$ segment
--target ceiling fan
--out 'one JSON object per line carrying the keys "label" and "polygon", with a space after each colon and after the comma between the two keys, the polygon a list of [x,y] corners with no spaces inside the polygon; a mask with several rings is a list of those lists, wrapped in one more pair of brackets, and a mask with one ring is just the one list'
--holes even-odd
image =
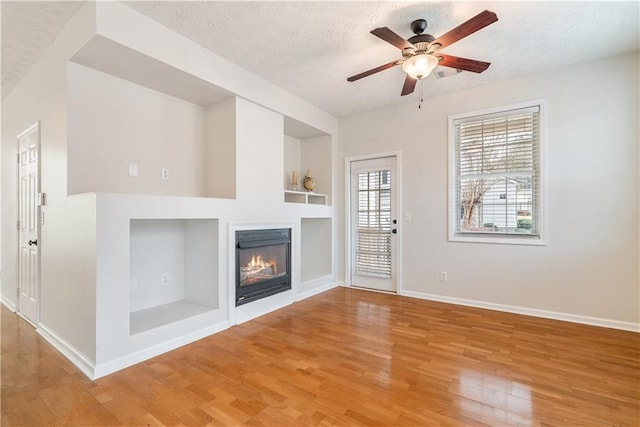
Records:
{"label": "ceiling fan", "polygon": [[497,15],[493,12],[485,10],[452,30],[437,38],[429,34],[422,34],[427,26],[427,21],[423,19],[414,20],[411,24],[411,29],[415,35],[406,40],[388,28],[382,27],[374,29],[371,33],[398,48],[402,51],[402,58],[347,78],[349,83],[398,65],[402,66],[403,70],[407,75],[401,92],[402,96],[410,94],[414,91],[417,81],[427,77],[437,65],[478,73],[484,72],[491,63],[470,59],[457,57],[440,53],[440,50],[497,21]]}

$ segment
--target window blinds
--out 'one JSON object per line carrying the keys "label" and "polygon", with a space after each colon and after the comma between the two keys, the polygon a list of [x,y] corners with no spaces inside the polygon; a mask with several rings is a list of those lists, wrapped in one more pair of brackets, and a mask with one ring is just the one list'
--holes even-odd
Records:
{"label": "window blinds", "polygon": [[356,244],[356,270],[357,274],[387,278],[391,278],[391,170],[381,170],[373,172],[358,173],[358,202]]}
{"label": "window blinds", "polygon": [[454,120],[455,168],[455,202],[457,219],[455,225],[455,233],[477,233],[539,235],[540,156],[539,106],[486,115]]}

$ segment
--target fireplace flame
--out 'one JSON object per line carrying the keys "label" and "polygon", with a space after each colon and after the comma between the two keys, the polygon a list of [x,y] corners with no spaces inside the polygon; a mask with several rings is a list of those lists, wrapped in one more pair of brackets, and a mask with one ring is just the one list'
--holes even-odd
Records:
{"label": "fireplace flame", "polygon": [[271,274],[276,275],[277,273],[277,264],[274,260],[266,261],[264,260],[261,255],[253,255],[251,261],[247,265],[249,271],[254,272],[259,272],[267,270],[270,270]]}

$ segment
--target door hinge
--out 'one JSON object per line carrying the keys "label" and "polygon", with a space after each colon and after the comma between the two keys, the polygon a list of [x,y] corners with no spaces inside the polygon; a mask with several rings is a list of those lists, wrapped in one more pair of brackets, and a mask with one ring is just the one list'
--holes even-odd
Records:
{"label": "door hinge", "polygon": [[20,153],[17,153],[17,163],[20,164]]}
{"label": "door hinge", "polygon": [[17,220],[17,229],[19,232],[20,228],[20,220]]}

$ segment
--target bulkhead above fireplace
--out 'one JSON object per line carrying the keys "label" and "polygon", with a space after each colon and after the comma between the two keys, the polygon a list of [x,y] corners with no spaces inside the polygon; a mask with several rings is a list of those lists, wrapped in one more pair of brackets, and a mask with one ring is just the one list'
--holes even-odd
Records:
{"label": "bulkhead above fireplace", "polygon": [[291,229],[287,228],[280,229],[244,230],[236,231],[236,272],[235,301],[238,306],[291,289]]}

